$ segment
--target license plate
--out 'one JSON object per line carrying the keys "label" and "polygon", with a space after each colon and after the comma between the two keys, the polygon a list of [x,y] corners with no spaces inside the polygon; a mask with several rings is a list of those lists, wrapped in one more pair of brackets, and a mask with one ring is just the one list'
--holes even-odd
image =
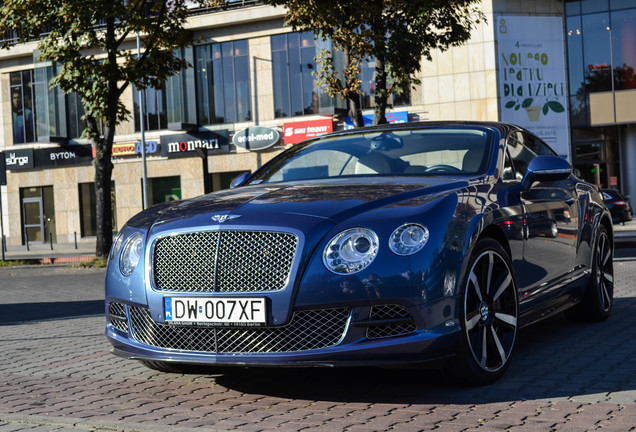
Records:
{"label": "license plate", "polygon": [[228,326],[264,326],[266,322],[266,305],[265,298],[217,298],[195,297],[164,297],[165,321],[170,324],[176,324],[189,325],[198,324]]}

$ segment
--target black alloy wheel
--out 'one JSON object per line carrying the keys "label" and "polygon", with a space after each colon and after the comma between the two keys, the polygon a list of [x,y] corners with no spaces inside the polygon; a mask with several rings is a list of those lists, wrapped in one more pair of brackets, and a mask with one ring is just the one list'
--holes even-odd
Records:
{"label": "black alloy wheel", "polygon": [[464,279],[464,286],[461,318],[462,336],[457,357],[450,362],[452,372],[462,383],[477,385],[487,384],[501,377],[507,368],[516,342],[518,323],[518,305],[516,285],[509,257],[501,245],[492,239],[482,239],[477,244],[470,263],[467,275]]}

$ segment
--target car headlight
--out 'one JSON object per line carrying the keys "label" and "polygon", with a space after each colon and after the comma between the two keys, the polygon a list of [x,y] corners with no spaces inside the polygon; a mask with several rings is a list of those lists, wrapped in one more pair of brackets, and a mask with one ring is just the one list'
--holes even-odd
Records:
{"label": "car headlight", "polygon": [[123,244],[123,232],[120,232],[116,237],[111,249],[110,258],[111,259],[113,259],[120,252],[122,244]]}
{"label": "car headlight", "polygon": [[353,228],[344,231],[333,237],[323,251],[323,264],[331,271],[338,274],[350,274],[358,272],[362,270],[372,262],[377,254],[378,248],[378,236],[372,231],[365,228]]}
{"label": "car headlight", "polygon": [[392,234],[389,241],[389,247],[395,254],[403,256],[410,255],[415,253],[422,249],[427,242],[429,237],[429,232],[427,228],[419,224],[412,223],[399,226]]}
{"label": "car headlight", "polygon": [[142,254],[143,248],[143,236],[140,234],[134,234],[129,237],[125,244],[120,260],[120,271],[125,276],[130,276],[138,264]]}

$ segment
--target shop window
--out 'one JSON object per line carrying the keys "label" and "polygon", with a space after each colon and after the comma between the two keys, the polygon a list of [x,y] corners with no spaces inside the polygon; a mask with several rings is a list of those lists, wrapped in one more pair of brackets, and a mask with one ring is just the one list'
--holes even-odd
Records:
{"label": "shop window", "polygon": [[[144,122],[144,130],[148,131],[166,129],[168,128],[166,101],[166,93],[163,87],[159,89],[149,88],[145,89]],[[141,130],[140,123],[140,93],[137,88],[133,88],[133,92],[135,131],[138,132]]]}
{"label": "shop window", "polygon": [[148,178],[148,202],[150,206],[161,203],[171,201],[180,200],[182,196],[181,193],[180,176],[169,176],[171,177]]}
{"label": "shop window", "polygon": [[32,142],[36,140],[35,120],[34,107],[35,99],[33,91],[33,70],[25,70],[27,71],[14,72],[10,73],[10,89],[12,113],[13,140],[14,144],[20,144]]}
{"label": "shop window", "polygon": [[[96,196],[94,183],[82,183],[78,184],[79,192],[80,218],[80,229],[82,237],[97,236],[96,209]],[[112,224],[114,231],[117,226],[116,221],[116,208],[115,183],[111,181],[111,198]]]}
{"label": "shop window", "polygon": [[199,124],[232,123],[252,120],[250,92],[248,45],[247,39],[214,44],[200,45],[195,48],[195,76],[197,95],[197,115]]}

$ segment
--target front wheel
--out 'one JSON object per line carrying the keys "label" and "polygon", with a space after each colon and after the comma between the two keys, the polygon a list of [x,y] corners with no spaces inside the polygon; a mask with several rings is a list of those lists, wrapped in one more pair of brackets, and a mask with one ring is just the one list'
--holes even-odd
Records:
{"label": "front wheel", "polygon": [[468,267],[468,271],[463,281],[463,295],[461,311],[462,333],[456,355],[447,365],[448,372],[462,384],[483,385],[499,379],[508,367],[516,341],[518,314],[517,290],[510,260],[506,252],[500,244],[494,240],[486,238],[477,242]]}

